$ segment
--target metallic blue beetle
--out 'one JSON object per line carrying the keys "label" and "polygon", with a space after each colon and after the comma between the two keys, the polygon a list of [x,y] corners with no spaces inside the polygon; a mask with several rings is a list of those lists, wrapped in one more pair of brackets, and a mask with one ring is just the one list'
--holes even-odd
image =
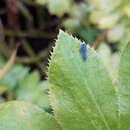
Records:
{"label": "metallic blue beetle", "polygon": [[85,43],[83,43],[85,42],[81,43],[80,48],[80,52],[83,62],[86,62],[87,58],[87,48]]}

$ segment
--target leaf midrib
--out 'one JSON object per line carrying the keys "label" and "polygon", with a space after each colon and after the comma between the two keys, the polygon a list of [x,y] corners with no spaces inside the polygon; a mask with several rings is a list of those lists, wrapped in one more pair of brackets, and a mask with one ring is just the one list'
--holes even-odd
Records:
{"label": "leaf midrib", "polygon": [[[107,121],[105,118],[104,114],[102,112],[97,102],[94,95],[93,94],[88,86],[87,89],[94,103],[96,105],[98,111],[103,122],[104,122],[105,125],[106,126],[107,130],[111,130],[109,125]],[[84,77],[83,72],[80,69],[78,65],[77,62],[76,62],[77,60],[76,60],[77,57],[74,57],[71,50],[71,55],[70,56],[71,58],[75,58],[75,60],[74,60],[75,62],[74,63],[75,65],[78,68],[79,72],[82,75],[82,78],[85,84],[85,87],[87,83]],[[66,48],[66,52],[64,51],[64,49],[61,50],[65,53],[69,54],[69,52],[68,53]],[[68,43],[69,44],[69,43]],[[88,49],[88,48],[87,49]],[[70,51],[70,50],[69,50]],[[86,88],[86,87],[85,88]]]}

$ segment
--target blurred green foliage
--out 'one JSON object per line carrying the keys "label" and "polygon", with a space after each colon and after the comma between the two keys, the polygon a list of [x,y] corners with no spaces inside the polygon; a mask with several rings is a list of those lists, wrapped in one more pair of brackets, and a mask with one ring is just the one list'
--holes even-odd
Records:
{"label": "blurred green foliage", "polygon": [[[0,7],[0,16],[7,15],[7,21],[5,22],[1,16],[2,22],[0,26],[0,68],[3,67],[9,57],[12,50],[16,45],[16,39],[21,42],[22,54],[18,55],[16,59],[16,63],[3,79],[0,80],[0,102],[11,100],[21,100],[31,102],[39,106],[48,111],[50,109],[47,96],[49,84],[48,81],[44,80],[46,71],[47,71],[46,66],[47,59],[49,55],[50,47],[55,40],[57,34],[60,28],[76,36],[82,40],[89,44],[95,48],[99,54],[109,72],[112,77],[113,82],[116,82],[117,78],[117,71],[120,58],[120,51],[122,51],[125,45],[130,39],[130,1],[128,0],[68,0],[19,0],[17,4],[18,12],[22,18],[19,23],[18,23],[17,19],[18,18],[14,19],[14,14],[10,12],[6,15],[7,11],[5,7]],[[16,20],[16,24],[14,21],[14,26],[7,27],[8,23],[11,23],[11,18],[9,15],[10,13],[12,17],[12,21]],[[30,71],[30,65],[36,66],[41,71],[39,72],[35,67],[33,71]],[[43,38],[43,44],[38,45],[38,42]],[[33,47],[32,42],[35,38],[37,41]],[[38,51],[34,49],[38,46],[40,46]],[[16,28],[17,23],[19,28]],[[25,68],[24,64],[28,65]],[[30,41],[27,39],[31,39]]]}
{"label": "blurred green foliage", "polygon": [[[15,64],[6,75],[1,79],[0,80],[0,93],[1,95],[5,93],[7,97],[6,97],[7,99],[5,100],[14,100],[27,101],[37,105],[42,108],[46,110],[47,111],[49,111],[50,107],[49,109],[48,94],[48,88],[49,84],[48,81],[41,81],[40,79],[40,75],[38,71],[30,72],[29,73],[29,68],[19,64]],[[1,56],[0,65],[2,68],[4,64],[4,61],[2,57]]]}
{"label": "blurred green foliage", "polygon": [[[124,48],[127,42],[130,41],[130,0],[64,0],[1,0],[0,3],[0,70],[3,68],[10,57],[12,51],[16,46],[16,44],[20,44],[20,45],[16,59],[16,62],[4,77],[0,81],[0,103],[13,100],[24,101],[29,102],[36,105],[40,107],[44,110],[50,113],[53,111],[49,104],[48,97],[48,90],[50,86],[48,80],[44,80],[47,76],[47,68],[49,53],[52,49],[53,43],[54,43],[58,33],[61,28],[72,35],[77,37],[91,46],[96,50],[107,69],[109,73],[114,84],[117,83],[119,62],[120,60],[120,53]],[[9,104],[9,108],[6,108],[6,104],[0,107],[5,109],[5,113],[12,118],[13,113],[19,113],[19,110],[24,110],[25,108],[23,104],[21,108],[21,103],[16,101],[13,106]],[[37,123],[42,118],[45,118],[45,125],[47,129],[51,129],[54,128],[53,125],[47,125],[51,117],[47,115],[36,120]],[[4,122],[4,126],[6,126],[5,114],[4,113],[0,119]],[[21,116],[16,116],[19,120],[15,121],[21,121]],[[17,125],[16,130],[19,125],[12,120],[13,123]],[[37,125],[39,129],[43,128]],[[44,125],[42,121],[40,125]],[[15,106],[16,103],[19,106]],[[2,109],[1,114],[4,110]]]}

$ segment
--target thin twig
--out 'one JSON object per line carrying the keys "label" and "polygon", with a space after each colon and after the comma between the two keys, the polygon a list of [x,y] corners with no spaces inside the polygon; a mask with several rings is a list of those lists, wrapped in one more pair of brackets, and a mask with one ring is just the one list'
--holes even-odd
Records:
{"label": "thin twig", "polygon": [[107,34],[108,30],[104,30],[97,38],[92,44],[92,46],[94,49],[98,49],[98,48],[102,42],[105,38]]}
{"label": "thin twig", "polygon": [[50,38],[48,39],[52,38],[52,39],[56,37],[56,34],[55,33],[51,33],[49,34],[42,31],[35,30],[27,31],[14,30],[4,29],[4,33],[6,36],[13,37],[18,37],[22,38],[26,37],[33,38]]}
{"label": "thin twig", "polygon": [[49,53],[48,49],[42,51],[38,54],[36,55],[38,56],[32,57],[25,57],[27,56],[23,57],[18,57],[16,58],[16,62],[21,63],[27,64],[31,64],[36,63],[42,60],[46,60],[45,59],[49,54]]}
{"label": "thin twig", "polygon": [[8,57],[9,55],[9,50],[5,43],[5,40],[4,29],[1,19],[0,20],[0,51],[6,58],[10,58]]}
{"label": "thin twig", "polygon": [[[27,41],[23,40],[24,41],[24,44],[23,45],[24,45],[24,48],[25,50],[31,58],[37,57],[37,56],[29,44],[27,43]],[[37,66],[41,71],[43,76],[45,76],[45,65],[41,61],[40,62],[36,62],[36,64]],[[41,56],[41,55],[40,56]],[[41,57],[40,57],[41,58]]]}
{"label": "thin twig", "polygon": [[4,67],[0,69],[0,79],[2,79],[10,69],[13,65],[16,58],[17,48],[19,47],[16,47],[16,48],[13,52],[10,59],[9,60]]}

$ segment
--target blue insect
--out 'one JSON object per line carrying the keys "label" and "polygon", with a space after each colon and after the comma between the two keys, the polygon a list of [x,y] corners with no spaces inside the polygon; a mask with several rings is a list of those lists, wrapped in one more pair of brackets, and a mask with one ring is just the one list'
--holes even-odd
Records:
{"label": "blue insect", "polygon": [[86,62],[87,58],[87,48],[85,43],[83,43],[85,42],[81,43],[80,49],[80,53],[82,57],[83,62]]}

